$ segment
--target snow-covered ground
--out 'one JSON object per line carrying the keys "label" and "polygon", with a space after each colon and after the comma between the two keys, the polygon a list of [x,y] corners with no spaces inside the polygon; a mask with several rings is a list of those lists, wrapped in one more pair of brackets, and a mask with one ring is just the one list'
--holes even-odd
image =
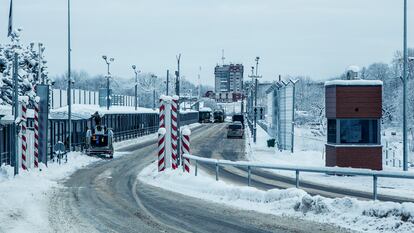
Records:
{"label": "snow-covered ground", "polygon": [[[60,164],[49,162],[48,167],[41,167],[41,171],[39,170],[21,171],[20,174],[14,177],[13,172],[13,167],[9,166],[0,166],[0,232],[24,233],[29,232],[50,232],[48,217],[48,207],[53,188],[59,187],[61,181],[68,177],[77,170],[93,163],[106,161],[77,152],[73,152],[68,155],[68,162]],[[139,143],[143,143],[157,139],[157,133],[116,143],[114,158],[119,157],[129,153],[127,152],[117,152],[116,150],[127,146]],[[199,123],[188,125],[192,129],[199,127]]]}
{"label": "snow-covered ground", "polygon": [[43,232],[49,232],[48,213],[48,206],[52,188],[59,186],[58,181],[67,177],[78,169],[86,166],[94,162],[99,161],[99,159],[79,153],[75,152],[68,155],[68,162],[61,165],[49,162],[48,167],[41,167],[41,170],[32,170],[28,172],[21,171],[18,176],[13,177],[13,168],[9,166],[2,166],[0,169],[0,232],[30,232]]}
{"label": "snow-covered ground", "polygon": [[[325,154],[324,149],[325,141],[325,137],[319,136],[314,136],[309,128],[295,128],[295,150],[293,154],[288,151],[280,151],[267,147],[267,140],[271,138],[261,127],[257,127],[257,143],[254,144],[247,128],[246,132],[247,159],[253,161],[274,164],[325,167]],[[306,173],[301,173],[300,176],[302,180],[339,187],[372,192],[372,177],[348,176],[332,176],[324,174]],[[412,197],[414,194],[414,180],[387,178],[378,178],[378,193],[394,195],[404,197]],[[275,173],[285,175],[291,177],[295,177],[295,172],[285,171],[269,170]],[[386,166],[384,160],[384,170],[393,171],[401,171],[402,169],[398,167]],[[414,169],[411,168],[410,172],[414,173]],[[383,137],[389,140],[388,137]]]}
{"label": "snow-covered ground", "polygon": [[341,198],[333,199],[316,196],[311,196],[302,190],[291,188],[293,189],[281,190],[275,189],[267,191],[262,191],[252,187],[242,187],[226,183],[222,181],[217,181],[212,177],[200,170],[197,178],[193,174],[183,173],[181,168],[174,171],[170,170],[160,173],[157,172],[157,167],[156,163],[152,163],[139,174],[138,179],[151,185],[189,196],[223,204],[241,209],[250,210],[254,210],[259,212],[281,216],[285,216],[330,224],[358,231],[367,232],[393,232],[406,233],[411,232],[414,227],[414,203],[403,203],[403,204],[375,201],[361,201],[351,198]]}

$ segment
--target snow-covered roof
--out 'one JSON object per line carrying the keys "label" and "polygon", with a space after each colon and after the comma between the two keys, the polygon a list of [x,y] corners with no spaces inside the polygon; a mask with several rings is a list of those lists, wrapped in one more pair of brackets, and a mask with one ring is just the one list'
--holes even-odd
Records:
{"label": "snow-covered roof", "polygon": [[[5,116],[1,118],[1,122],[5,124],[12,123],[14,122],[14,117],[12,114],[12,106],[10,105],[0,105],[0,115],[4,115]],[[34,116],[34,112],[32,109],[28,109],[27,112],[27,118],[33,118]]]}
{"label": "snow-covered roof", "polygon": [[[88,119],[92,116],[91,115],[97,112],[102,116],[106,114],[123,114],[146,113],[158,113],[158,110],[154,110],[152,109],[139,107],[135,111],[135,107],[127,106],[111,106],[109,110],[106,109],[106,107],[101,108],[99,105],[87,105],[76,104],[72,105],[72,115],[78,118]],[[68,107],[67,109],[67,106],[61,108],[50,110],[51,118],[56,118],[55,116],[59,114],[67,115]]]}
{"label": "snow-covered roof", "polygon": [[199,111],[212,112],[212,109],[208,107],[203,107],[199,109]]}
{"label": "snow-covered roof", "polygon": [[383,84],[383,82],[379,80],[330,80],[332,81],[327,81],[325,82],[325,86],[335,86],[333,85],[340,86],[382,86]]}

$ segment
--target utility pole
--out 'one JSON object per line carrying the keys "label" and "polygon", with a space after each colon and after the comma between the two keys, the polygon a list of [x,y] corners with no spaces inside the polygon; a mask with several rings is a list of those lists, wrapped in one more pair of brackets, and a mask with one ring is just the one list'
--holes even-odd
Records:
{"label": "utility pole", "polygon": [[155,88],[156,80],[157,76],[153,75],[150,77],[152,77],[153,91],[153,109],[155,109],[156,105],[156,93]]}
{"label": "utility pole", "polygon": [[68,139],[68,145],[69,153],[72,149],[72,120],[71,116],[72,104],[72,94],[71,89],[72,85],[71,74],[71,21],[70,4],[70,0],[68,0],[68,51],[68,82],[67,93],[68,113],[68,134],[69,132]]}
{"label": "utility pole", "polygon": [[404,171],[408,171],[408,156],[407,137],[407,84],[407,62],[408,58],[407,49],[407,0],[404,0],[404,17],[403,48],[403,101],[403,169]]}
{"label": "utility pole", "polygon": [[135,107],[135,111],[137,111],[138,103],[138,96],[137,98],[138,92],[138,74],[140,71],[135,68],[137,68],[136,65],[132,65],[132,69],[134,70],[135,76],[135,102],[134,100]]}
{"label": "utility pole", "polygon": [[256,143],[257,135],[257,101],[258,83],[258,77],[259,79],[258,72],[258,66],[260,57],[256,57],[255,62],[256,60],[256,67],[255,84],[255,88],[254,105],[254,125],[253,129],[254,133],[253,138],[254,143]]}
{"label": "utility pole", "polygon": [[114,58],[109,58],[109,61],[108,58],[106,55],[103,55],[102,57],[105,61],[107,65],[107,110],[109,110],[110,105],[111,101],[110,96],[110,65],[113,61],[114,63]]}
{"label": "utility pole", "polygon": [[201,66],[199,67],[198,82],[198,97],[200,100],[201,96],[201,73],[200,75],[201,71]]}
{"label": "utility pole", "polygon": [[169,93],[169,70],[167,70],[166,83],[166,94],[168,97]]}

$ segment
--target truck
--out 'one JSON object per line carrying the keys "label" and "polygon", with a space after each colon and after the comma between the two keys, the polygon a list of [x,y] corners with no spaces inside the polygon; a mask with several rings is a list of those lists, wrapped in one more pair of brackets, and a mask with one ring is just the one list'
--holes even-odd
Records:
{"label": "truck", "polygon": [[215,110],[213,114],[214,118],[214,123],[223,123],[225,119],[225,117],[224,110],[220,109],[221,110]]}
{"label": "truck", "polygon": [[92,129],[88,129],[86,133],[86,154],[90,156],[94,156],[93,155],[106,158],[113,158],[114,150],[113,143],[114,135],[113,131],[105,126],[101,125],[101,118],[98,112],[91,116],[95,120],[95,125]]}
{"label": "truck", "polygon": [[244,115],[240,114],[237,114],[232,116],[232,120],[233,124],[235,122],[240,122],[242,124],[243,130],[245,126],[244,119]]}

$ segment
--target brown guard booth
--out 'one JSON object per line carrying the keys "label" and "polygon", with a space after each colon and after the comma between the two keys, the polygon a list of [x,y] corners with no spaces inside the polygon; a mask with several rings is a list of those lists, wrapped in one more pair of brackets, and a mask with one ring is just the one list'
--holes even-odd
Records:
{"label": "brown guard booth", "polygon": [[380,122],[382,115],[382,82],[377,80],[335,80],[325,82],[325,91],[326,115],[328,122],[328,129],[326,149],[326,166],[332,167],[336,166],[341,167],[364,168],[376,170],[382,170],[382,152],[380,128]]}

